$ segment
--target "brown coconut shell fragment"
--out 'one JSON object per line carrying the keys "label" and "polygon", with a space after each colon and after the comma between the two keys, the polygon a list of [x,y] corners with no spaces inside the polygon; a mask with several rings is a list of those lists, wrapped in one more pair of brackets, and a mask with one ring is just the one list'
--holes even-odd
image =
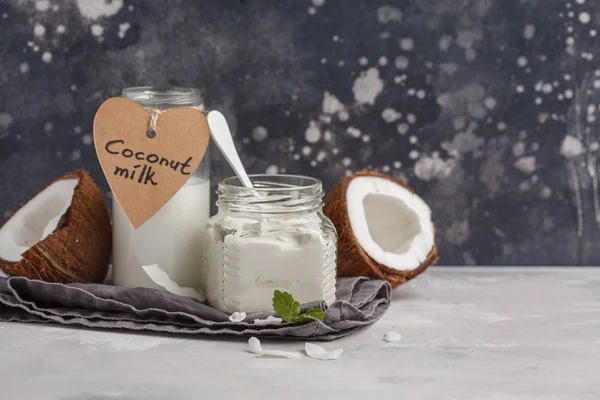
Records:
{"label": "brown coconut shell fragment", "polygon": [[353,179],[364,176],[369,177],[377,177],[393,181],[411,192],[416,193],[407,185],[405,180],[397,180],[387,175],[367,170],[363,170],[344,177],[327,196],[325,200],[324,213],[333,223],[336,228],[338,236],[337,255],[337,275],[343,277],[366,276],[375,279],[383,279],[388,281],[394,288],[417,276],[439,260],[437,246],[434,244],[425,260],[415,269],[400,270],[383,265],[374,260],[367,254],[358,241],[352,229],[349,218],[346,195],[348,186]]}
{"label": "brown coconut shell fragment", "polygon": [[[57,179],[40,191],[34,198],[55,182],[68,179],[77,179],[78,182],[74,190],[70,207],[62,216],[55,230],[45,238],[36,243],[22,254],[22,260],[12,263],[0,259],[0,269],[10,276],[23,276],[28,278],[50,282],[69,283],[95,283],[102,282],[107,272],[112,243],[110,217],[102,193],[85,170],[76,170]],[[18,209],[11,217],[28,203],[31,199]],[[11,219],[9,218],[0,229]]]}

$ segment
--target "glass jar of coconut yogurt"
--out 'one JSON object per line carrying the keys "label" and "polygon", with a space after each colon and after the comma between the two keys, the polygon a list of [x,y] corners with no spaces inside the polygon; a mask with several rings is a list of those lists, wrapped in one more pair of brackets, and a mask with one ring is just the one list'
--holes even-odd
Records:
{"label": "glass jar of coconut yogurt", "polygon": [[[114,196],[112,201],[113,219],[113,283],[118,286],[133,287],[146,287],[161,290],[165,290],[149,277],[142,267],[157,264],[177,285],[199,289],[203,287],[204,229],[210,214],[210,184],[209,180],[210,164],[208,148],[199,166],[175,195],[153,216],[137,229],[133,227]],[[203,99],[198,89],[174,87],[132,87],[122,90],[122,97],[135,101],[151,112],[160,112],[179,107],[190,107],[204,111]]]}
{"label": "glass jar of coconut yogurt", "polygon": [[309,177],[286,175],[250,175],[254,189],[244,188],[237,177],[227,178],[218,185],[218,213],[209,220],[206,229],[205,287],[207,299],[212,306],[228,313],[243,311],[248,313],[273,311],[272,300],[275,289],[287,292],[301,303],[323,300],[330,305],[335,299],[336,267],[336,232],[332,223],[322,212],[323,189],[320,181]]}

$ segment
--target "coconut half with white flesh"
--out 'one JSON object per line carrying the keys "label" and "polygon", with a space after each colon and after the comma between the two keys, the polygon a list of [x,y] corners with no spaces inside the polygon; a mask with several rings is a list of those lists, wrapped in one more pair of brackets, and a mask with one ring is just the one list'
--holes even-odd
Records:
{"label": "coconut half with white flesh", "polygon": [[106,275],[111,248],[111,230],[110,219],[102,193],[85,170],[77,170],[57,179],[21,206],[0,228],[0,270],[10,276],[19,276],[51,282],[71,283],[76,282],[101,282]]}
{"label": "coconut half with white flesh", "polygon": [[430,207],[403,181],[397,180],[387,175],[364,170],[347,176],[330,192],[325,201],[324,211],[334,224],[338,234],[338,276],[366,276],[377,279],[387,279],[394,288],[418,275],[439,259],[435,242],[435,228],[432,222]]}

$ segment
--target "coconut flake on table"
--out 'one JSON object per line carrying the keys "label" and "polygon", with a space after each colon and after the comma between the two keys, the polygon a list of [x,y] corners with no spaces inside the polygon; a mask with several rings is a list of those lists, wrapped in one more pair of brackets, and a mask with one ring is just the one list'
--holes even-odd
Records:
{"label": "coconut flake on table", "polygon": [[272,316],[269,316],[265,319],[255,319],[254,322],[255,325],[263,325],[280,324],[284,321],[280,318]]}
{"label": "coconut flake on table", "polygon": [[383,339],[385,341],[391,343],[400,341],[402,339],[402,335],[399,333],[394,331],[390,331],[386,333]]}
{"label": "coconut flake on table", "polygon": [[297,352],[291,352],[280,350],[264,350],[262,347],[259,339],[255,337],[251,337],[248,342],[250,352],[259,356],[264,357],[275,357],[292,359],[296,359],[300,358],[301,354]]}
{"label": "coconut flake on table", "polygon": [[328,351],[322,347],[318,345],[306,342],[305,345],[305,351],[308,356],[315,359],[322,360],[334,360],[338,358],[342,355],[343,349],[339,348],[331,351]]}
{"label": "coconut flake on table", "polygon": [[246,317],[247,316],[245,312],[234,312],[229,316],[229,320],[232,322],[242,322]]}
{"label": "coconut flake on table", "polygon": [[166,272],[157,264],[152,264],[154,265],[142,266],[142,268],[150,279],[156,284],[170,293],[181,296],[190,298],[202,302],[206,300],[204,293],[190,287],[182,287],[172,280]]}
{"label": "coconut flake on table", "polygon": [[62,217],[70,207],[75,189],[78,183],[78,179],[63,179],[53,183],[29,201],[12,216],[0,229],[0,258],[6,261],[15,263],[21,261],[23,253],[55,231]]}

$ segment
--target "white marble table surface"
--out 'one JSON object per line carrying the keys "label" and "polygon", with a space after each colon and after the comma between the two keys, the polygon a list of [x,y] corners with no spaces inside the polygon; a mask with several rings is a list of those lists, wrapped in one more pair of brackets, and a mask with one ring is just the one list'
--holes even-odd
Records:
{"label": "white marble table surface", "polygon": [[[444,268],[438,267],[395,291],[392,306],[383,318],[373,326],[345,339],[323,344],[327,348],[344,348],[344,354],[336,361],[319,361],[305,357],[297,360],[260,358],[248,352],[246,340],[216,340],[150,336],[64,328],[45,325],[0,323],[0,399],[122,400],[189,399],[365,399],[373,398],[501,400],[600,399],[600,269],[492,268]],[[263,341],[263,347],[302,350],[304,343]],[[402,333],[402,341],[393,344],[383,343],[382,338],[390,329]]]}

